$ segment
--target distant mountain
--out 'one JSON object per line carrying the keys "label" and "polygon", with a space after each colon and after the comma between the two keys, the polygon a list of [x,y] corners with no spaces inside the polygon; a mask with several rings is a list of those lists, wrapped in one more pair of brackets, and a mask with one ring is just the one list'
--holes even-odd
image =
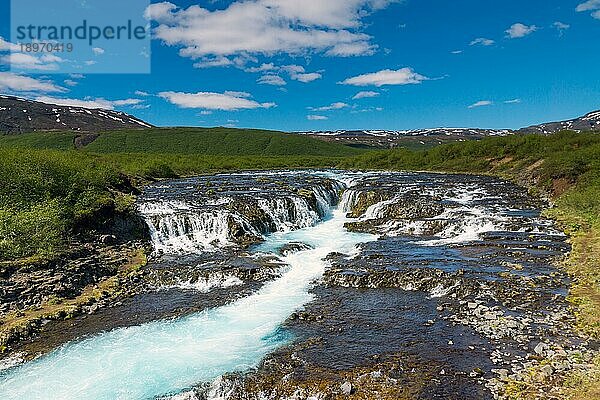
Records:
{"label": "distant mountain", "polygon": [[528,134],[552,134],[564,130],[583,131],[596,130],[600,131],[600,110],[598,111],[591,112],[582,117],[576,118],[571,120],[547,123],[532,126],[518,130],[517,133]]}
{"label": "distant mountain", "polygon": [[504,136],[518,134],[553,134],[564,130],[585,131],[593,130],[600,131],[600,111],[594,111],[584,116],[570,120],[536,125],[517,130],[505,129],[500,130],[472,128],[441,128],[406,130],[346,130],[324,131],[305,131],[296,133],[310,136],[321,140],[349,145],[357,147],[375,147],[386,148],[399,147],[418,148],[429,147],[450,142],[481,139],[493,136]]}
{"label": "distant mountain", "polygon": [[347,130],[325,131],[304,131],[295,133],[302,134],[320,136],[355,137],[361,136],[384,137],[404,137],[408,136],[415,137],[421,136],[425,137],[430,136],[451,136],[468,138],[490,136],[504,136],[514,133],[510,130],[500,130],[469,128],[431,128],[429,129],[403,130]]}
{"label": "distant mountain", "polygon": [[99,109],[90,109],[79,107],[63,106],[28,100],[11,96],[0,95],[0,134],[17,134],[38,131],[61,131],[94,132],[123,129],[144,129],[153,126],[137,118],[122,112]]}

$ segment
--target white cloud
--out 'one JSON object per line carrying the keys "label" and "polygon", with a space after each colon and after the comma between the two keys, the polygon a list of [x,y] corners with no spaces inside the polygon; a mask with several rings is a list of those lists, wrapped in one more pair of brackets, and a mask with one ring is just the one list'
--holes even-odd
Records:
{"label": "white cloud", "polygon": [[309,109],[313,111],[326,111],[342,109],[348,107],[349,107],[349,105],[345,103],[341,102],[335,102],[330,105],[314,108],[316,107],[310,107]]}
{"label": "white cloud", "polygon": [[248,98],[247,93],[240,94],[239,92],[230,92],[220,93],[208,92],[188,93],[167,91],[159,93],[159,96],[173,104],[177,105],[181,108],[195,108],[209,110],[215,110],[234,111],[244,109],[269,108],[277,106],[273,103],[260,103]]}
{"label": "white cloud", "polygon": [[137,90],[133,93],[136,95],[145,97],[150,95],[149,93],[144,91],[138,90]]}
{"label": "white cloud", "polygon": [[0,35],[0,51],[21,51],[20,46],[7,41],[2,37]]}
{"label": "white cloud", "polygon": [[503,103],[507,104],[519,104],[523,101],[522,100],[517,98],[517,99],[508,100]]}
{"label": "white cloud", "polygon": [[262,77],[258,79],[258,83],[265,84],[278,85],[282,86],[286,84],[285,80],[278,75],[280,73],[284,73],[288,75],[291,80],[295,80],[304,83],[308,83],[316,80],[322,78],[322,74],[318,72],[307,73],[304,67],[299,65],[291,65],[277,66],[271,62],[267,64],[263,64],[257,67],[252,67],[243,69],[247,72],[255,73],[258,72],[267,72]]}
{"label": "white cloud", "polygon": [[479,101],[469,106],[468,108],[471,109],[480,107],[489,106],[493,104],[493,102],[488,100],[481,100],[483,101]]}
{"label": "white cloud", "polygon": [[485,46],[490,46],[496,43],[495,42],[495,41],[491,39],[485,38],[477,38],[470,42],[471,47],[472,46],[478,45]]}
{"label": "white cloud", "polygon": [[291,75],[291,79],[299,81],[303,83],[308,83],[321,78],[323,76],[319,73],[302,73],[298,74]]}
{"label": "white cloud", "polygon": [[246,69],[246,72],[250,72],[254,73],[259,72],[263,72],[274,71],[279,70],[279,67],[277,67],[272,63],[263,63],[263,64],[257,67],[253,67],[249,68]]}
{"label": "white cloud", "polygon": [[451,51],[451,55],[452,54],[458,55],[456,54],[461,54],[464,52],[461,50],[454,50],[456,51]]}
{"label": "white cloud", "polygon": [[59,69],[59,63],[65,62],[65,60],[55,54],[47,53],[40,54],[38,53],[23,53],[20,46],[9,42],[0,37],[0,52],[11,52],[11,53],[0,56],[0,63],[9,65],[13,68],[21,70],[50,71],[54,71]]}
{"label": "white cloud", "polygon": [[283,86],[287,84],[287,83],[284,79],[277,75],[271,74],[267,74],[262,76],[256,81],[260,84],[264,84],[276,86]]}
{"label": "white cloud", "polygon": [[595,10],[600,9],[600,0],[589,0],[585,2],[580,4],[576,7],[576,11],[578,12],[591,11]]}
{"label": "white cloud", "polygon": [[52,71],[60,69],[58,63],[65,61],[61,58],[52,54],[45,54],[40,56],[23,53],[14,52],[0,57],[0,62],[7,64],[16,69],[43,71]]}
{"label": "white cloud", "polygon": [[109,100],[102,98],[93,99],[93,98],[78,99],[70,98],[59,98],[47,96],[39,96],[34,100],[46,103],[64,106],[79,107],[95,109],[102,109],[113,110],[117,106],[126,106],[139,105],[142,101],[138,99]]}
{"label": "white cloud", "polygon": [[564,32],[565,31],[569,29],[570,29],[570,25],[565,23],[559,22],[561,21],[555,21],[552,26],[559,31],[560,35],[562,36]]}
{"label": "white cloud", "polygon": [[143,102],[141,101],[143,100],[139,99],[129,98],[131,99],[116,100],[111,102],[116,106],[126,106],[137,105]]}
{"label": "white cloud", "polygon": [[52,82],[33,78],[26,76],[9,72],[0,72],[0,90],[7,90],[13,92],[63,92],[67,89],[56,85]]}
{"label": "white cloud", "polygon": [[592,13],[592,17],[596,19],[600,19],[600,10],[599,10],[597,11],[596,11]]}
{"label": "white cloud", "polygon": [[74,80],[68,79],[66,80],[64,80],[64,84],[68,86],[73,87],[78,85],[78,82]]}
{"label": "white cloud", "polygon": [[535,25],[528,26],[521,23],[514,23],[510,28],[506,30],[507,37],[512,39],[524,37],[534,32],[538,29]]}
{"label": "white cloud", "polygon": [[200,61],[193,64],[194,68],[204,68],[223,67],[227,66],[234,65],[233,61],[226,57],[219,56],[217,57],[205,57]]}
{"label": "white cloud", "polygon": [[225,8],[212,11],[195,4],[185,9],[168,2],[153,4],[146,10],[146,17],[159,23],[154,32],[155,36],[169,46],[180,47],[180,55],[194,59],[206,57],[229,57],[243,55],[262,55],[269,56],[280,53],[296,55],[317,52],[332,56],[355,56],[373,53],[376,46],[371,43],[372,37],[360,31],[364,26],[362,19],[374,11],[379,10],[398,0],[248,0],[234,2]]}
{"label": "white cloud", "polygon": [[324,120],[328,120],[328,117],[320,115],[308,115],[307,118],[308,120],[315,121]]}
{"label": "white cloud", "polygon": [[371,85],[379,87],[386,85],[398,85],[419,84],[423,81],[428,79],[428,78],[415,72],[412,68],[407,67],[397,70],[392,70],[388,69],[372,73],[365,74],[346,79],[341,83],[346,85],[363,86],[369,86]]}
{"label": "white cloud", "polygon": [[101,55],[105,53],[105,50],[103,48],[97,47],[93,47],[92,50],[95,55]]}
{"label": "white cloud", "polygon": [[380,94],[379,92],[371,91],[360,91],[354,96],[353,97],[354,100],[365,98],[370,98],[379,96]]}

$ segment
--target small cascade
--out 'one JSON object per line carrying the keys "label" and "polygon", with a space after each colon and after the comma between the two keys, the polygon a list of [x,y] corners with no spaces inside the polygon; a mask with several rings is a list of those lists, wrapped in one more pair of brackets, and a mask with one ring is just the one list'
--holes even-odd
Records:
{"label": "small cascade", "polygon": [[[263,240],[266,235],[275,232],[288,232],[313,226],[330,214],[332,207],[339,202],[339,193],[344,187],[343,183],[330,179],[324,179],[308,187],[284,187],[264,184],[264,188],[257,188],[261,181],[255,181],[253,187],[236,188],[235,184],[248,184],[247,180],[240,181],[240,175],[231,176],[231,182],[227,182],[227,175],[218,176],[231,190],[218,195],[211,189],[204,192],[190,192],[194,186],[187,186],[179,192],[171,191],[168,198],[154,196],[146,201],[142,198],[138,206],[139,211],[148,225],[155,251],[168,254],[195,253],[212,251],[242,243],[250,243]],[[158,186],[150,189],[158,191],[165,187]],[[253,176],[249,174],[243,179]]]}
{"label": "small cascade", "polygon": [[274,226],[276,231],[286,232],[311,226],[317,223],[320,219],[319,213],[312,209],[307,201],[298,197],[284,197],[280,198],[258,199],[258,206],[268,217]]}
{"label": "small cascade", "polygon": [[360,192],[359,190],[351,189],[346,189],[343,193],[339,206],[340,210],[347,213],[351,212],[353,207],[357,203]]}
{"label": "small cascade", "polygon": [[367,209],[365,213],[361,218],[366,220],[373,219],[377,219],[384,218],[386,210],[388,206],[397,202],[398,200],[397,198],[393,198],[393,199],[382,201],[372,205]]}

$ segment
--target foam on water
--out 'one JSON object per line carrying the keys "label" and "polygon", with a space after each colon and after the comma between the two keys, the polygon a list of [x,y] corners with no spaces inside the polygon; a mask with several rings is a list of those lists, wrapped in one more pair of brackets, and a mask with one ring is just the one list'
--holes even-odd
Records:
{"label": "foam on water", "polygon": [[372,235],[349,233],[342,227],[346,220],[343,211],[335,211],[331,218],[316,226],[297,231],[272,235],[262,247],[262,251],[276,248],[281,242],[300,241],[313,245],[314,249],[297,252],[282,258],[290,267],[280,278],[265,285],[256,293],[228,305],[175,320],[158,321],[138,326],[118,329],[66,345],[36,360],[0,373],[0,398],[4,400],[68,399],[87,400],[110,400],[149,399],[181,392],[198,383],[212,381],[226,372],[247,369],[258,364],[263,357],[289,340],[278,328],[289,315],[313,299],[308,290],[312,282],[321,276],[327,264],[323,259],[331,252],[357,253],[356,244],[377,239]]}

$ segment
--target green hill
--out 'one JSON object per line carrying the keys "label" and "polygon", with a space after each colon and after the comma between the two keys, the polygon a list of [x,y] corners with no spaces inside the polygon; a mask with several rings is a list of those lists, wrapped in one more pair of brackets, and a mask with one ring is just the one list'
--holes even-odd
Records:
{"label": "green hill", "polygon": [[[109,153],[138,153],[228,156],[315,156],[342,157],[360,154],[362,151],[347,146],[325,142],[304,136],[273,131],[225,128],[159,128],[143,130],[126,130],[101,133],[97,139],[82,149],[87,152],[104,154]],[[4,144],[13,147],[56,149],[64,150],[73,148],[73,143],[76,133],[32,133],[16,136],[0,136],[0,145]]]}

